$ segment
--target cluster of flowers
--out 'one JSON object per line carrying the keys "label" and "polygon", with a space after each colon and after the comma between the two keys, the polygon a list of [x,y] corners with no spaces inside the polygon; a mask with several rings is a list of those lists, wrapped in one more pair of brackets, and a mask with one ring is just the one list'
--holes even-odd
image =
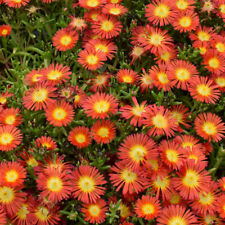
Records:
{"label": "cluster of flowers", "polygon": [[[210,223],[224,224],[225,214],[225,177],[214,182],[206,168],[208,164],[207,157],[213,149],[210,142],[220,142],[225,136],[225,124],[219,116],[212,112],[200,113],[193,120],[189,108],[183,105],[165,107],[154,104],[149,104],[147,100],[140,102],[138,96],[142,97],[150,90],[154,88],[168,92],[176,88],[186,92],[197,102],[216,104],[225,90],[225,34],[208,27],[202,27],[194,5],[195,1],[189,0],[155,0],[146,6],[145,15],[149,23],[144,26],[135,26],[131,31],[131,62],[133,63],[145,55],[154,55],[157,65],[140,74],[130,69],[119,69],[114,76],[107,72],[102,73],[95,71],[112,59],[118,48],[111,38],[119,36],[123,28],[120,18],[129,11],[119,0],[80,0],[74,7],[86,8],[83,18],[71,16],[71,20],[67,27],[57,31],[52,40],[57,50],[64,51],[72,49],[81,38],[83,48],[78,55],[78,61],[94,77],[87,81],[88,91],[84,91],[80,85],[70,86],[72,72],[70,68],[61,64],[51,64],[47,67],[33,70],[25,76],[24,81],[28,88],[23,97],[23,105],[27,110],[43,112],[48,122],[54,127],[68,127],[78,113],[82,112],[83,120],[92,119],[91,125],[73,127],[67,137],[69,143],[79,149],[87,148],[94,141],[98,144],[110,144],[115,140],[119,122],[125,121],[134,127],[133,132],[126,137],[118,147],[117,158],[110,164],[111,168],[102,174],[96,167],[89,165],[80,165],[76,167],[68,162],[64,162],[64,157],[52,152],[57,148],[57,142],[50,136],[41,136],[35,140],[35,149],[43,149],[53,157],[46,157],[45,162],[35,158],[34,150],[20,153],[17,162],[1,162],[0,167],[0,224],[12,223],[22,225],[30,224],[47,225],[59,224],[60,219],[59,211],[66,200],[75,199],[81,202],[77,207],[83,214],[85,220],[91,223],[104,223],[109,206],[114,205],[119,201],[120,192],[122,200],[119,205],[121,225],[132,225],[132,216],[136,216],[148,220],[156,219],[157,224],[164,225],[212,224]],[[19,127],[23,121],[19,108],[9,108],[6,100],[13,95],[7,92],[0,94],[0,151],[8,152],[16,149],[22,143],[22,133]],[[199,49],[205,68],[209,71],[207,76],[202,76],[194,64],[178,58],[173,38],[167,33],[166,29],[174,29],[181,33],[187,32],[194,47]],[[140,90],[135,97],[131,96],[131,104],[123,105],[120,101],[120,96],[115,96],[109,92],[110,79],[129,86],[139,86]],[[216,14],[225,20],[225,0],[204,1],[202,9]],[[20,7],[27,4],[28,0],[3,0],[10,7]],[[37,191],[27,185],[31,176],[26,169],[33,168]],[[1,25],[0,36],[8,36],[12,28],[8,25]],[[109,190],[114,190],[114,195],[106,202],[106,195]],[[187,132],[193,128],[197,135],[191,135]]]}

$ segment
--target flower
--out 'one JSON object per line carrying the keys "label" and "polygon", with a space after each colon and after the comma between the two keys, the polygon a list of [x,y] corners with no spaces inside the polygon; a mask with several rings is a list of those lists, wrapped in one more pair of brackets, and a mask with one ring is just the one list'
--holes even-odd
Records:
{"label": "flower", "polygon": [[16,127],[17,126],[21,124],[22,122],[22,115],[17,115],[21,112],[20,111],[17,107],[16,109],[14,108],[8,108],[4,110],[3,110],[0,115],[0,125],[11,125]]}
{"label": "flower", "polygon": [[138,217],[141,217],[146,219],[147,220],[151,220],[157,217],[160,213],[160,205],[159,201],[156,197],[148,196],[144,196],[143,194],[142,198],[137,200],[135,204],[135,211]]}
{"label": "flower", "polygon": [[106,202],[104,200],[100,199],[99,199],[94,203],[83,204],[83,208],[82,206],[81,211],[84,215],[85,222],[86,221],[87,221],[94,224],[98,223],[99,224],[103,223],[105,220],[105,214],[107,210]]}
{"label": "flower", "polygon": [[55,150],[57,147],[56,142],[50,137],[44,136],[42,136],[38,138],[35,141],[35,147],[38,148],[45,148],[47,150]]}
{"label": "flower", "polygon": [[64,28],[59,30],[55,33],[55,34],[52,39],[53,43],[53,47],[54,46],[60,51],[66,51],[73,48],[77,42],[79,37],[75,30],[74,31],[68,28]]}
{"label": "flower", "polygon": [[101,5],[105,3],[105,0],[79,0],[79,3],[80,7],[86,8],[87,9],[91,9],[100,7]]}
{"label": "flower", "polygon": [[135,83],[137,79],[137,73],[135,71],[126,69],[120,69],[117,74],[117,78],[119,82],[124,83],[131,84],[135,84]]}
{"label": "flower", "polygon": [[143,70],[143,74],[139,75],[138,79],[138,83],[141,89],[141,92],[148,91],[148,90],[153,88],[153,80],[149,73],[146,73],[145,69],[141,69]]}
{"label": "flower", "polygon": [[41,81],[41,77],[43,77],[43,73],[42,70],[38,69],[36,70],[32,69],[29,73],[25,75],[24,82],[26,85],[33,86]]}
{"label": "flower", "polygon": [[2,162],[0,165],[0,185],[5,186],[16,188],[21,187],[23,184],[26,177],[26,172],[23,166],[22,166],[17,162]]}
{"label": "flower", "polygon": [[197,116],[194,122],[197,134],[206,140],[217,142],[221,140],[221,139],[225,137],[224,135],[225,131],[225,125],[222,121],[220,117],[219,118],[216,114],[210,113],[202,113]]}
{"label": "flower", "polygon": [[85,111],[86,114],[94,119],[103,119],[108,118],[110,114],[114,114],[117,112],[118,102],[116,98],[111,95],[103,93],[98,93],[97,91],[97,93],[92,95],[89,97],[88,97],[83,101],[82,106]]}
{"label": "flower", "polygon": [[1,205],[0,207],[0,224],[2,225],[7,224],[7,218],[6,213],[3,207]]}
{"label": "flower", "polygon": [[62,102],[56,102],[48,105],[48,106],[45,110],[45,115],[50,124],[51,124],[54,126],[67,126],[73,119],[74,115],[74,111],[72,106],[68,103],[64,101],[60,101]]}
{"label": "flower", "polygon": [[0,36],[1,36],[5,37],[10,35],[11,34],[11,30],[12,30],[11,26],[6,24],[4,24],[0,26]]}
{"label": "flower", "polygon": [[116,4],[107,4],[102,8],[102,12],[105,14],[106,14],[114,16],[120,16],[125,14],[126,12],[127,14],[128,9],[123,6],[124,5]]}
{"label": "flower", "polygon": [[21,8],[19,7],[24,6],[28,4],[30,0],[3,0],[6,5],[10,7],[17,8]]}
{"label": "flower", "polygon": [[0,126],[0,150],[3,151],[9,151],[14,149],[20,144],[22,139],[22,135],[20,131],[16,127],[8,125],[4,126]]}
{"label": "flower", "polygon": [[91,143],[91,138],[90,133],[88,128],[83,126],[79,126],[74,128],[70,131],[70,132],[68,136],[68,140],[71,141],[69,142],[78,148],[83,148],[89,146]]}
{"label": "flower", "polygon": [[195,1],[193,0],[175,0],[174,5],[174,7],[179,11],[177,12],[182,11],[186,12],[189,11],[193,11],[195,9],[193,5],[195,4]]}
{"label": "flower", "polygon": [[216,209],[221,219],[222,217],[224,220],[225,216],[225,194],[221,194],[221,195],[217,200],[216,205]]}
{"label": "flower", "polygon": [[87,25],[86,21],[82,18],[73,16],[70,16],[70,20],[71,20],[68,26],[76,30],[77,31],[83,31],[87,26]]}
{"label": "flower", "polygon": [[115,138],[116,132],[115,124],[112,121],[108,120],[99,120],[95,122],[91,129],[91,131],[93,138],[98,144],[100,143],[102,144],[109,143]]}
{"label": "flower", "polygon": [[102,91],[107,89],[107,86],[110,86],[109,81],[109,79],[111,75],[106,73],[104,74],[99,74],[95,75],[95,77],[91,79],[91,86],[89,90],[94,93],[98,91]]}
{"label": "flower", "polygon": [[106,182],[103,177],[96,168],[88,165],[86,166],[81,165],[72,172],[72,180],[71,178],[72,184],[72,194],[74,198],[78,198],[78,200],[80,200],[85,203],[94,203],[101,197],[99,196],[104,194],[105,187],[100,186],[106,184]]}

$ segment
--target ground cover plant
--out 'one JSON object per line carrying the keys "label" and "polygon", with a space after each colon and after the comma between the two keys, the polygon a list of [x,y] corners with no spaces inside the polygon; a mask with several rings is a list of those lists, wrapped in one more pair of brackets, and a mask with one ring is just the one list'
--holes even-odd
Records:
{"label": "ground cover plant", "polygon": [[119,225],[148,225],[152,224],[167,225],[220,225],[225,224],[225,49],[225,0],[137,0],[57,0],[0,0],[0,225],[108,224]]}

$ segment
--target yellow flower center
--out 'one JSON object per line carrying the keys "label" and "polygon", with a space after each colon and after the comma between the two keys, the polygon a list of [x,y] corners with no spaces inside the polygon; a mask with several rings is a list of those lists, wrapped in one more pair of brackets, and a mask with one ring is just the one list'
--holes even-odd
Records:
{"label": "yellow flower center", "polygon": [[198,186],[199,182],[199,176],[195,171],[191,170],[187,170],[185,175],[182,180],[183,184],[188,187],[190,188],[194,188]]}
{"label": "yellow flower center", "polygon": [[42,88],[38,90],[36,90],[34,91],[32,97],[33,102],[43,102],[47,99],[48,95],[48,93],[46,89],[42,89]]}
{"label": "yellow flower center", "polygon": [[2,31],[2,35],[7,35],[8,34],[8,30],[7,29],[3,29]]}
{"label": "yellow flower center", "polygon": [[119,3],[119,0],[110,0],[112,4],[113,3],[114,4]]}
{"label": "yellow flower center", "polygon": [[149,215],[154,213],[155,212],[155,208],[153,204],[147,203],[142,206],[142,211],[144,215]]}
{"label": "yellow flower center", "polygon": [[0,143],[3,145],[7,145],[11,143],[14,139],[14,137],[9,133],[2,133],[4,134],[0,135]]}
{"label": "yellow flower center", "polygon": [[209,66],[214,69],[217,69],[220,65],[220,63],[218,59],[214,57],[215,58],[211,58],[208,63],[209,63]]}
{"label": "yellow flower center", "polygon": [[27,218],[27,214],[29,214],[30,213],[28,209],[28,205],[26,204],[22,204],[22,206],[17,213],[16,213],[19,218],[23,220],[25,220]]}
{"label": "yellow flower center", "polygon": [[154,15],[161,18],[165,18],[168,17],[168,16],[170,12],[169,7],[167,5],[163,4],[159,4],[155,9],[154,11]]}
{"label": "yellow flower center", "polygon": [[137,178],[137,174],[133,172],[128,169],[124,169],[121,174],[122,179],[127,183],[133,183]]}
{"label": "yellow flower center", "polygon": [[215,46],[218,51],[222,53],[223,52],[225,52],[225,45],[222,43],[220,42],[215,45],[217,46]]}
{"label": "yellow flower center", "polygon": [[77,27],[81,27],[85,25],[85,23],[83,19],[77,18],[75,19],[74,19],[72,23]]}
{"label": "yellow flower center", "polygon": [[140,117],[141,117],[142,113],[145,112],[143,104],[142,106],[137,105],[137,106],[132,108],[132,112],[135,116]]}
{"label": "yellow flower center", "polygon": [[54,192],[58,192],[62,190],[63,186],[62,180],[58,177],[50,177],[47,181],[47,187],[50,191]]}
{"label": "yellow flower center", "polygon": [[125,204],[121,203],[120,204],[119,208],[120,212],[120,216],[123,218],[127,218],[130,214],[129,206],[128,208]]}
{"label": "yellow flower center", "polygon": [[175,163],[178,161],[178,155],[176,151],[172,149],[168,149],[167,151],[166,149],[166,154],[167,158],[170,162]]}
{"label": "yellow flower center", "polygon": [[157,178],[154,182],[154,185],[159,189],[163,189],[161,190],[168,188],[169,184],[169,179],[167,177],[163,177],[157,176]]}
{"label": "yellow flower center", "polygon": [[74,100],[74,102],[79,102],[80,98],[80,96],[79,95],[75,95]]}
{"label": "yellow flower center", "polygon": [[91,65],[96,65],[98,62],[98,57],[95,55],[91,54],[87,56],[87,60],[86,58],[88,64]]}
{"label": "yellow flower center", "polygon": [[181,217],[177,216],[170,218],[168,222],[168,225],[189,225],[185,222],[187,221]]}
{"label": "yellow flower center", "polygon": [[188,158],[189,159],[194,159],[196,164],[198,160],[198,157],[197,156],[192,154],[193,155],[189,155]]}
{"label": "yellow flower center", "polygon": [[16,181],[18,177],[18,175],[17,171],[13,170],[8,170],[10,171],[6,172],[6,176],[5,177],[7,182],[12,182],[12,183]]}
{"label": "yellow flower center", "polygon": [[53,118],[56,120],[60,120],[58,121],[65,119],[66,115],[67,115],[66,111],[62,108],[56,108],[53,112]]}
{"label": "yellow flower center", "polygon": [[88,0],[87,2],[87,6],[90,7],[97,7],[99,5],[99,1],[97,0]]}
{"label": "yellow flower center", "polygon": [[111,13],[109,14],[118,15],[121,13],[121,10],[118,8],[111,8],[109,12]]}
{"label": "yellow flower center", "polygon": [[209,96],[211,94],[211,90],[207,85],[203,84],[199,84],[197,87],[197,90],[200,95],[205,96]]}
{"label": "yellow flower center", "polygon": [[47,74],[48,79],[51,80],[58,80],[62,75],[62,73],[61,72],[56,70],[53,70]]}
{"label": "yellow flower center", "polygon": [[32,81],[33,82],[38,82],[40,77],[44,76],[40,74],[35,74],[34,76],[33,74]]}
{"label": "yellow flower center", "polygon": [[12,0],[16,3],[19,3],[23,1],[21,0]]}
{"label": "yellow flower center", "polygon": [[205,122],[203,126],[203,131],[209,135],[213,135],[217,133],[217,129],[214,123],[210,122]]}
{"label": "yellow flower center", "polygon": [[122,78],[124,83],[132,83],[133,81],[132,77],[128,75],[124,75]]}
{"label": "yellow flower center", "polygon": [[71,36],[68,36],[67,35],[63,36],[60,40],[60,43],[65,46],[68,46],[71,42],[72,41]]}
{"label": "yellow flower center", "polygon": [[42,147],[45,148],[49,149],[51,146],[52,145],[47,142],[43,142],[45,143],[42,143]]}
{"label": "yellow flower center", "polygon": [[178,204],[179,203],[181,198],[179,194],[172,194],[172,196],[170,200],[170,203],[173,204]]}
{"label": "yellow flower center", "polygon": [[158,162],[157,160],[148,160],[148,161],[150,164],[153,170],[156,170],[154,171],[158,170],[159,167]]}
{"label": "yellow flower center", "polygon": [[49,210],[45,207],[39,207],[35,213],[35,214],[40,221],[47,221],[50,216],[49,214]]}
{"label": "yellow flower center", "polygon": [[101,100],[99,101],[94,103],[94,108],[97,113],[104,113],[109,111],[110,105],[107,101],[103,100]]}
{"label": "yellow flower center", "polygon": [[103,138],[105,138],[109,136],[109,129],[106,127],[102,127],[98,130],[97,134]]}
{"label": "yellow flower center", "polygon": [[176,70],[176,76],[178,80],[185,81],[189,79],[190,77],[190,73],[187,69],[181,68],[180,68]]}
{"label": "yellow flower center", "polygon": [[225,77],[219,77],[217,78],[216,79],[216,84],[220,86],[221,87],[225,87]]}
{"label": "yellow flower center", "polygon": [[12,202],[14,200],[15,196],[14,190],[12,188],[4,186],[5,187],[0,187],[0,202],[4,204],[6,204]]}
{"label": "yellow flower center", "polygon": [[161,43],[163,40],[164,39],[163,36],[162,36],[159,34],[151,34],[149,38],[149,41],[151,44],[156,46],[161,45]]}
{"label": "yellow flower center", "polygon": [[169,52],[165,52],[161,54],[160,57],[161,59],[165,61],[169,61],[170,60],[170,56],[171,56]]}
{"label": "yellow flower center", "polygon": [[177,0],[176,5],[178,9],[183,10],[187,9],[188,5],[188,2],[184,0]]}
{"label": "yellow flower center", "polygon": [[189,147],[192,148],[194,144],[190,142],[186,141],[187,142],[183,142],[182,145],[183,148]]}
{"label": "yellow flower center", "polygon": [[200,41],[209,41],[210,37],[211,36],[207,33],[203,31],[199,31],[198,33],[198,37]]}
{"label": "yellow flower center", "polygon": [[152,120],[153,124],[156,128],[160,128],[162,129],[167,127],[168,126],[168,122],[166,118],[162,115],[157,115],[153,117]]}
{"label": "yellow flower center", "polygon": [[0,96],[0,103],[4,105],[7,101],[7,98],[2,96]]}
{"label": "yellow flower center", "polygon": [[37,161],[34,157],[31,157],[31,159],[30,157],[28,161],[27,159],[27,165],[32,166],[30,167],[34,167],[38,166],[38,162]]}
{"label": "yellow flower center", "polygon": [[108,47],[106,45],[100,44],[99,44],[95,45],[96,52],[97,51],[99,50],[105,53],[109,52],[108,51]]}
{"label": "yellow flower center", "polygon": [[95,182],[92,177],[85,176],[81,176],[83,177],[80,177],[80,179],[78,183],[79,187],[82,191],[86,193],[91,192],[95,189]]}
{"label": "yellow flower center", "polygon": [[101,25],[101,29],[105,31],[105,32],[109,32],[109,31],[113,30],[114,26],[114,25],[111,21],[105,20],[107,21],[103,21]]}
{"label": "yellow flower center", "polygon": [[181,123],[183,121],[183,117],[182,113],[176,111],[172,111],[171,114],[173,118],[177,120],[178,123]]}
{"label": "yellow flower center", "polygon": [[200,53],[202,55],[204,55],[206,53],[207,49],[204,47],[199,47]]}
{"label": "yellow flower center", "polygon": [[91,215],[91,216],[96,217],[98,217],[101,211],[101,210],[98,205],[92,205],[88,208],[90,209],[88,210]]}
{"label": "yellow flower center", "polygon": [[145,147],[141,145],[137,145],[139,144],[135,145],[132,147],[131,148],[129,154],[132,159],[137,162],[139,162],[143,161],[145,156],[147,153],[147,151]]}
{"label": "yellow flower center", "polygon": [[83,144],[86,140],[86,136],[83,134],[77,134],[75,137],[76,141],[81,144],[82,142]]}
{"label": "yellow flower center", "polygon": [[161,82],[159,83],[165,84],[169,82],[168,78],[166,73],[161,72],[157,74],[158,78],[158,80]]}
{"label": "yellow flower center", "polygon": [[16,119],[14,115],[10,115],[6,117],[5,122],[5,123],[9,125],[13,125],[14,124]]}
{"label": "yellow flower center", "polygon": [[142,54],[144,51],[144,49],[140,47],[134,47],[133,51],[133,55],[138,56],[142,55]]}
{"label": "yellow flower center", "polygon": [[199,197],[199,202],[203,205],[210,205],[214,200],[214,196],[210,193],[205,193],[201,194],[200,192]]}
{"label": "yellow flower center", "polygon": [[223,14],[225,14],[225,4],[221,4],[219,8],[220,12]]}
{"label": "yellow flower center", "polygon": [[190,27],[190,26],[192,23],[192,21],[190,17],[185,16],[183,17],[179,20],[179,24],[183,27],[185,28]]}
{"label": "yellow flower center", "polygon": [[147,75],[143,77],[142,80],[144,84],[149,85],[152,83],[152,80],[150,76],[148,75]]}
{"label": "yellow flower center", "polygon": [[105,76],[99,75],[97,76],[96,77],[95,82],[99,85],[103,85],[106,81],[106,80]]}

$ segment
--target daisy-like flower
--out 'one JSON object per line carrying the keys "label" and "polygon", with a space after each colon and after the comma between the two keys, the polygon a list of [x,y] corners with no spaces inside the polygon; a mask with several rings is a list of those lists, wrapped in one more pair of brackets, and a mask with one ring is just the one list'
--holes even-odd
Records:
{"label": "daisy-like flower", "polygon": [[145,15],[150,22],[154,24],[158,24],[160,26],[166,25],[172,22],[176,16],[176,13],[170,1],[171,0],[154,0],[153,2],[147,5],[146,4]]}
{"label": "daisy-like flower", "polygon": [[104,91],[102,90],[107,89],[107,86],[111,86],[109,84],[109,79],[111,75],[106,73],[104,74],[93,75],[95,76],[93,77],[95,78],[91,79],[91,86],[89,90],[94,93],[95,93],[99,91]]}
{"label": "daisy-like flower", "polygon": [[156,159],[158,155],[156,149],[155,142],[146,135],[145,135],[141,133],[139,134],[133,134],[126,137],[126,138],[123,142],[119,147],[119,151],[118,155],[119,159],[123,161],[125,165],[126,165],[132,168],[138,168],[147,158],[145,157],[149,157],[152,159]]}
{"label": "daisy-like flower", "polygon": [[221,17],[223,20],[224,22],[225,20],[225,4],[224,0],[216,0],[218,1],[214,0],[213,1],[214,5],[215,3],[215,8],[217,9],[216,11],[217,15]]}
{"label": "daisy-like flower", "polygon": [[225,216],[225,194],[222,194],[217,200],[216,205],[216,209],[219,214],[220,218],[223,218],[224,220]]}
{"label": "daisy-like flower", "polygon": [[[96,9],[92,9],[88,11],[85,12],[83,18],[87,20],[87,21],[92,23],[92,22],[96,21],[95,22],[99,20],[99,19],[102,14],[102,10],[98,8]],[[88,30],[88,33],[90,34],[89,32],[92,32],[92,30]],[[87,33],[87,29],[85,32],[85,34],[87,34],[89,36]]]}
{"label": "daisy-like flower", "polygon": [[217,85],[220,90],[220,91],[225,92],[225,75],[223,74],[215,76],[212,77],[212,79],[213,79],[215,84]]}
{"label": "daisy-like flower", "polygon": [[17,107],[16,109],[14,108],[10,108],[3,110],[0,115],[0,124],[3,125],[11,125],[16,127],[17,126],[21,124],[22,122],[22,115],[19,115],[20,111]]}
{"label": "daisy-like flower", "polygon": [[107,0],[108,3],[117,4],[121,2],[123,0]]}
{"label": "daisy-like flower", "polygon": [[65,82],[70,79],[70,75],[73,73],[70,70],[70,68],[66,66],[61,65],[63,64],[59,64],[53,65],[55,64],[50,64],[48,67],[42,70],[43,74],[43,77],[41,77],[42,82],[43,81],[48,81],[46,82],[53,86],[54,86],[60,83],[60,84],[64,82]]}
{"label": "daisy-like flower", "polygon": [[0,224],[3,225],[7,224],[7,216],[5,211],[3,207],[1,205],[0,207]]}
{"label": "daisy-like flower", "polygon": [[73,48],[77,42],[79,37],[76,31],[73,30],[68,28],[65,28],[58,30],[55,34],[52,39],[53,43],[53,47],[54,46],[60,51],[65,51],[69,50]]}
{"label": "daisy-like flower", "polygon": [[194,6],[192,6],[196,3],[195,2],[194,0],[175,0],[173,3],[175,8],[179,11],[183,11],[187,12],[185,11],[190,11],[194,10]]}
{"label": "daisy-like flower", "polygon": [[97,8],[103,5],[106,1],[104,0],[79,0],[79,4],[81,8],[82,7],[88,9],[92,9]]}
{"label": "daisy-like flower", "polygon": [[167,31],[162,31],[161,29],[148,26],[146,26],[145,35],[144,37],[139,37],[138,40],[145,50],[147,50],[154,54],[158,55],[171,48],[172,44],[172,40],[170,36],[165,32]]}
{"label": "daisy-like flower", "polygon": [[135,204],[135,211],[138,217],[141,217],[147,220],[151,220],[157,217],[160,213],[160,204],[158,199],[154,197],[150,196],[144,196],[143,194],[142,198],[137,200]]}
{"label": "daisy-like flower", "polygon": [[205,62],[203,62],[206,68],[211,72],[216,75],[220,75],[221,73],[225,71],[225,58],[219,53],[218,53],[214,50],[209,50],[203,57],[204,61]]}
{"label": "daisy-like flower", "polygon": [[144,120],[143,118],[143,123],[146,127],[150,128],[148,132],[149,135],[152,136],[167,135],[165,136],[170,137],[174,135],[174,131],[178,130],[177,129],[177,124],[175,119],[171,116],[170,111],[162,106],[151,105],[151,106],[147,108],[145,113],[143,113]]}
{"label": "daisy-like flower", "polygon": [[45,148],[47,150],[55,150],[57,147],[56,142],[50,137],[44,136],[42,136],[38,138],[35,141],[35,148]]}
{"label": "daisy-like flower", "polygon": [[197,29],[195,28],[199,26],[199,20],[198,15],[194,12],[190,10],[186,11],[181,11],[177,13],[176,18],[172,23],[172,24],[174,27],[174,29],[179,30],[181,32],[187,32]]}
{"label": "daisy-like flower", "polygon": [[105,40],[98,39],[94,40],[90,40],[85,46],[85,49],[95,49],[96,52],[99,51],[103,52],[105,56],[106,57],[110,59],[114,58],[113,57],[113,54],[116,52],[117,48],[117,46],[112,42],[108,40]]}
{"label": "daisy-like flower", "polygon": [[35,168],[39,166],[39,163],[32,154],[33,153],[28,153],[25,151],[21,153],[20,156],[23,159],[19,160],[21,159],[18,159],[18,162],[25,167],[30,167]]}
{"label": "daisy-like flower", "polygon": [[161,53],[157,55],[157,57],[159,61],[159,63],[166,63],[166,64],[171,61],[175,59],[177,55],[177,52],[174,46],[173,48],[172,45],[170,48],[166,50],[161,52]]}
{"label": "daisy-like flower", "polygon": [[84,215],[84,220],[89,222],[93,224],[97,224],[96,223],[100,224],[104,222],[105,220],[105,214],[108,209],[104,200],[100,199],[99,199],[94,203],[83,204],[83,208],[82,206],[81,211]]}
{"label": "daisy-like flower", "polygon": [[221,35],[217,35],[213,38],[212,43],[212,44],[215,50],[224,57],[225,57],[225,38]]}
{"label": "daisy-like flower", "polygon": [[117,36],[120,34],[122,27],[122,25],[120,21],[117,21],[115,17],[105,16],[101,16],[98,21],[94,21],[92,25],[92,29],[94,33],[102,37],[103,38],[109,39]]}
{"label": "daisy-like flower", "polygon": [[36,70],[32,69],[28,74],[27,73],[24,79],[24,82],[26,85],[33,86],[39,82],[41,81],[41,77],[43,77],[43,73],[42,70],[38,69]]}
{"label": "daisy-like flower", "polygon": [[141,46],[133,46],[132,50],[130,54],[130,55],[132,58],[131,64],[133,64],[133,62],[134,62],[138,59],[140,60],[142,55],[144,55],[145,51],[143,47]]}
{"label": "daisy-like flower", "polygon": [[133,105],[135,106],[127,105],[126,105],[120,108],[121,113],[122,111],[121,117],[125,118],[126,119],[131,119],[130,124],[137,126],[138,124],[139,128],[143,123],[142,121],[143,117],[143,114],[148,106],[146,105],[147,101],[144,101],[140,104],[138,104],[136,97],[132,97]]}
{"label": "daisy-like flower", "polygon": [[221,140],[221,139],[225,137],[224,135],[225,131],[225,125],[222,121],[220,117],[219,118],[216,114],[210,113],[202,113],[197,116],[194,123],[197,134],[206,140],[217,142]]}
{"label": "daisy-like flower", "polygon": [[101,121],[99,120],[95,122],[91,129],[92,134],[93,138],[98,144],[100,143],[102,144],[109,143],[115,138],[116,132],[115,124],[112,121],[108,120],[103,120]]}
{"label": "daisy-like flower", "polygon": [[71,182],[72,181],[72,193],[74,198],[78,198],[78,200],[80,200],[85,203],[92,203],[97,201],[104,192],[105,188],[100,185],[103,185],[107,183],[104,179],[103,175],[101,175],[97,169],[88,165],[86,166],[81,165],[78,169],[77,167],[74,172],[73,170]]}
{"label": "daisy-like flower", "polygon": [[68,141],[69,139],[70,143],[78,148],[83,148],[89,146],[91,143],[91,136],[88,128],[83,126],[80,126],[73,128],[70,132],[68,136]]}
{"label": "daisy-like flower", "polygon": [[120,212],[120,216],[122,220],[126,220],[128,217],[132,216],[132,212],[131,207],[130,207],[126,204],[122,202],[121,202],[118,209],[119,209]]}
{"label": "daisy-like flower", "polygon": [[108,118],[110,114],[114,114],[117,112],[118,102],[116,98],[111,95],[97,92],[98,93],[91,95],[93,96],[88,97],[83,101],[82,106],[85,111],[86,114],[94,119],[103,119]]}
{"label": "daisy-like flower", "polygon": [[74,116],[74,112],[73,108],[69,103],[62,101],[60,102],[56,102],[52,104],[49,104],[47,108],[45,110],[45,115],[50,124],[51,124],[54,126],[66,126],[72,121]]}
{"label": "daisy-like flower", "polygon": [[14,149],[20,144],[22,139],[22,135],[20,131],[16,127],[8,125],[4,126],[0,126],[0,150],[3,151],[9,151]]}
{"label": "daisy-like flower", "polygon": [[10,35],[11,33],[12,28],[11,27],[10,25],[4,24],[5,25],[1,25],[0,28],[0,36],[1,36],[5,37]]}
{"label": "daisy-like flower", "polygon": [[125,14],[126,12],[127,14],[128,9],[122,5],[118,4],[107,4],[102,8],[102,12],[105,14],[106,14],[114,16],[120,16]]}
{"label": "daisy-like flower", "polygon": [[85,68],[89,70],[95,70],[101,67],[107,59],[105,53],[99,50],[98,51],[94,51],[96,50],[92,48],[89,49],[81,50],[78,56],[79,57],[77,61]]}
{"label": "daisy-like flower", "polygon": [[0,106],[6,106],[7,104],[7,99],[15,94],[9,93],[8,94],[8,90],[4,93],[0,93]]}
{"label": "daisy-like flower", "polygon": [[164,140],[160,143],[159,147],[161,158],[164,164],[168,166],[169,168],[178,170],[183,164],[184,157],[183,153],[184,153],[180,147],[179,148],[179,144],[174,141],[168,141]]}
{"label": "daisy-like flower", "polygon": [[126,195],[127,193],[131,194],[135,192],[136,193],[138,193],[142,191],[147,188],[147,185],[148,183],[144,173],[141,169],[133,169],[128,166],[124,163],[120,161],[121,162],[116,163],[111,169],[112,173],[109,174],[111,183],[112,183],[115,188],[116,186],[116,191],[122,190],[123,195]]}
{"label": "daisy-like flower", "polygon": [[57,88],[50,86],[46,83],[38,83],[35,87],[31,87],[29,90],[25,92],[25,94],[23,98],[23,105],[27,108],[25,109],[37,111],[39,110],[46,109],[47,105],[50,104],[54,104],[55,100],[55,99],[52,98],[57,96],[56,95],[54,92],[58,89]]}
{"label": "daisy-like flower", "polygon": [[220,92],[217,85],[214,84],[213,80],[209,79],[207,77],[195,76],[191,81],[188,89],[192,97],[197,100],[202,102],[215,104],[216,102],[220,97]]}
{"label": "daisy-like flower", "polygon": [[178,142],[181,146],[181,147],[187,150],[188,151],[194,149],[192,148],[196,148],[202,150],[203,150],[201,144],[198,144],[199,140],[200,139],[195,138],[194,136],[188,135],[181,135],[183,136],[179,136],[175,137],[177,143]]}
{"label": "daisy-like flower", "polygon": [[70,195],[72,189],[70,179],[71,178],[67,173],[66,171],[61,171],[58,169],[52,168],[48,168],[44,172],[39,173],[37,179],[37,188],[41,191],[40,195],[42,198],[46,198],[51,201],[55,203],[62,201],[64,199],[68,199]]}
{"label": "daisy-like flower", "polygon": [[14,187],[12,188],[20,187],[22,186],[26,177],[26,172],[23,166],[22,166],[17,162],[2,162],[0,165],[0,184],[3,186]]}
{"label": "daisy-like flower", "polygon": [[74,99],[73,104],[75,108],[79,108],[81,107],[83,102],[86,97],[87,97],[85,92],[80,88],[78,87],[80,86],[76,86],[74,91],[73,91],[75,95],[74,94]]}
{"label": "daisy-like flower", "polygon": [[0,186],[0,201],[1,207],[2,205],[4,209],[7,210],[7,213],[12,216],[13,215],[19,210],[22,204],[25,200],[26,194],[15,189],[11,187],[5,186]]}
{"label": "daisy-like flower", "polygon": [[178,176],[178,177],[173,178],[173,184],[174,188],[178,191],[183,198],[187,200],[192,200],[196,199],[199,195],[199,193],[203,193],[201,192],[209,190],[207,189],[210,184],[210,177],[208,172],[204,169],[204,165],[201,163],[197,164],[196,165],[194,160],[189,160],[184,162],[182,168],[177,172]]}
{"label": "daisy-like flower", "polygon": [[120,69],[117,74],[117,78],[119,82],[124,83],[131,84],[135,84],[135,83],[137,79],[137,73],[135,71],[126,69]]}
{"label": "daisy-like flower", "polygon": [[21,8],[19,7],[24,6],[28,4],[30,0],[3,0],[4,3],[8,6],[14,8]]}
{"label": "daisy-like flower", "polygon": [[86,21],[82,18],[77,17],[73,16],[70,16],[70,20],[71,20],[68,26],[76,30],[77,31],[83,31],[87,26],[87,25]]}
{"label": "daisy-like flower", "polygon": [[183,90],[187,90],[192,79],[195,78],[198,73],[198,72],[195,66],[192,64],[186,61],[182,60],[176,60],[174,61],[168,65],[168,76],[170,80],[172,85],[182,89]]}
{"label": "daisy-like flower", "polygon": [[167,67],[166,65],[161,63],[157,66],[153,66],[149,71],[150,76],[151,76],[153,81],[153,85],[157,87],[159,90],[163,89],[165,91],[170,91],[173,86],[169,79],[168,78],[168,72]]}
{"label": "daisy-like flower", "polygon": [[225,189],[225,177],[222,177],[222,178],[218,180],[218,187],[221,188],[221,189],[224,193]]}
{"label": "daisy-like flower", "polygon": [[173,225],[177,224],[182,225],[192,225],[197,224],[197,219],[190,210],[185,208],[185,207],[178,205],[172,205],[163,209],[157,219],[158,225]]}
{"label": "daisy-like flower", "polygon": [[138,80],[138,84],[140,85],[141,91],[141,92],[148,91],[148,90],[153,88],[153,80],[149,73],[146,72],[145,69],[141,69],[143,70],[143,74],[139,75]]}

